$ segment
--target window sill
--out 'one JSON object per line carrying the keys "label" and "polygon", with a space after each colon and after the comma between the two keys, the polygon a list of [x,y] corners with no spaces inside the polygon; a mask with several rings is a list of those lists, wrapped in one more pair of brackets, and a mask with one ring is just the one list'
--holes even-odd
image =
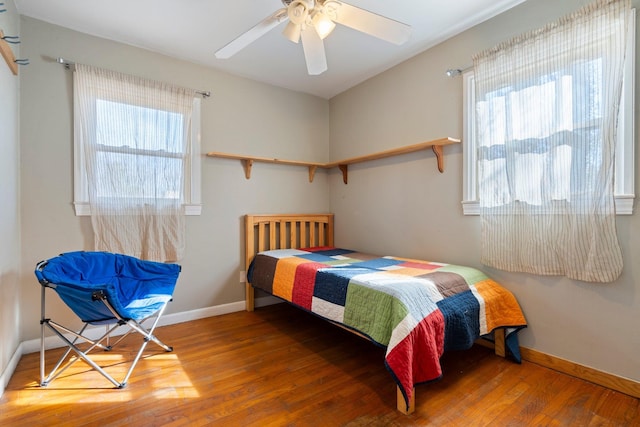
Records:
{"label": "window sill", "polygon": [[[617,215],[632,215],[633,213],[634,195],[616,195],[615,198],[615,207]],[[478,201],[462,201],[463,211],[464,216],[476,216],[480,214],[480,207]]]}
{"label": "window sill", "polygon": [[[90,207],[88,203],[74,203],[75,215],[78,216],[90,216],[91,214]],[[201,211],[202,205],[200,204],[188,204],[184,206],[184,212],[186,216],[197,216],[201,215]]]}

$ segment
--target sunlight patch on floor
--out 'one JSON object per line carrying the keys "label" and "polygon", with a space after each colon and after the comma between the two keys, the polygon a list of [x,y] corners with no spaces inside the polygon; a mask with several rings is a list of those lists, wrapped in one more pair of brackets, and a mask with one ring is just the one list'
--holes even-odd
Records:
{"label": "sunlight patch on floor", "polygon": [[[66,404],[126,402],[140,398],[135,382],[145,383],[142,387],[148,395],[148,383],[152,384],[152,396],[158,399],[173,399],[196,398],[200,396],[181,364],[178,355],[171,353],[143,355],[130,377],[125,388],[117,389],[105,377],[82,360],[75,363],[46,386],[40,387],[38,380],[24,384],[24,388],[14,391],[14,396],[11,400],[12,406],[33,405],[34,400],[45,406]],[[117,381],[121,381],[127,372],[136,354],[121,354],[106,352],[104,353],[90,353],[91,359],[100,366]],[[51,369],[56,363],[49,362],[46,369]]]}

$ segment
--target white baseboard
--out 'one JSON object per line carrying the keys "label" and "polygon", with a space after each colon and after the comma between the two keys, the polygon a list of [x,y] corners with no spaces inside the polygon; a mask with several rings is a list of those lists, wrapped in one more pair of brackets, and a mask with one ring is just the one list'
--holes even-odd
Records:
{"label": "white baseboard", "polygon": [[[241,311],[245,309],[245,301],[237,302],[177,313],[165,314],[159,321],[158,326],[166,326],[204,318],[216,316]],[[21,344],[22,349],[20,355],[36,352],[40,351],[40,338],[26,341]],[[102,336],[105,332],[105,328],[101,326],[93,326],[88,328],[84,331],[84,335],[92,339],[96,339]],[[50,349],[65,346],[57,336],[49,336],[45,338],[45,349]],[[268,296],[256,299],[256,306],[260,307],[282,302],[279,298]],[[118,336],[124,334],[129,329],[124,326],[116,329],[111,336]],[[72,341],[72,336],[67,337]],[[13,373],[14,368],[9,372]]]}
{"label": "white baseboard", "polygon": [[0,397],[3,395],[5,388],[14,372],[23,353],[23,345],[19,344],[16,350],[10,360],[6,368],[0,376]]}

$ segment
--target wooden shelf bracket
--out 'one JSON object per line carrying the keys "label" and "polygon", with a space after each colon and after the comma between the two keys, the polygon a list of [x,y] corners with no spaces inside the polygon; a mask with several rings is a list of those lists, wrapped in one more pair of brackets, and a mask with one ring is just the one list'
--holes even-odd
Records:
{"label": "wooden shelf bracket", "polygon": [[253,160],[251,159],[241,159],[241,163],[242,163],[245,174],[246,179],[250,179],[251,175],[251,171],[253,164]]}
{"label": "wooden shelf bracket", "polygon": [[444,162],[442,145],[433,145],[431,148],[435,155],[437,160],[437,166],[440,173],[444,173]]}
{"label": "wooden shelf bracket", "polygon": [[346,184],[348,183],[348,164],[342,164],[337,166],[339,167],[339,168],[342,173],[343,177],[343,181],[345,185]]}
{"label": "wooden shelf bracket", "polygon": [[449,138],[442,138],[435,140],[421,143],[397,148],[362,156],[355,157],[334,162],[326,163],[320,163],[284,160],[273,158],[240,155],[218,152],[211,152],[207,153],[207,157],[215,157],[240,160],[244,170],[246,179],[250,179],[251,175],[251,169],[254,162],[261,162],[282,164],[308,167],[309,175],[309,182],[313,182],[317,168],[330,169],[336,167],[342,172],[344,185],[348,183],[348,166],[352,164],[375,160],[423,150],[430,147],[436,156],[438,170],[442,173],[444,172],[444,167],[443,146],[457,143],[461,143],[459,139]]}
{"label": "wooden shelf bracket", "polygon": [[318,166],[314,165],[310,165],[309,167],[308,165],[309,177],[309,181],[310,183],[313,182],[316,170]]}

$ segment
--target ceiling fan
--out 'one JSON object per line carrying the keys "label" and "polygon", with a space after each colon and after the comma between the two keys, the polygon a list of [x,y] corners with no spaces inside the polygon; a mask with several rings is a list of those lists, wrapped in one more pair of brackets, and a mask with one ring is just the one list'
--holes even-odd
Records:
{"label": "ceiling fan", "polygon": [[297,44],[301,39],[308,72],[311,75],[318,75],[327,70],[327,65],[323,41],[331,32],[337,23],[392,43],[399,45],[407,41],[410,37],[411,27],[405,24],[348,4],[338,0],[281,0],[285,7],[277,11],[214,53],[218,59],[229,58],[271,30],[282,22],[289,21],[282,33],[290,40]]}

